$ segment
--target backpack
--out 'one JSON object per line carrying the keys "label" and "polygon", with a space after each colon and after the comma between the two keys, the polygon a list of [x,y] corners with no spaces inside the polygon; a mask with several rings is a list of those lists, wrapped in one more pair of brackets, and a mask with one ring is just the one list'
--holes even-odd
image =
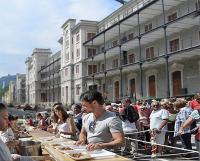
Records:
{"label": "backpack", "polygon": [[134,110],[132,106],[129,105],[129,107],[128,105],[120,115],[121,120],[124,121],[128,120],[130,123],[136,122],[139,118],[139,114]]}

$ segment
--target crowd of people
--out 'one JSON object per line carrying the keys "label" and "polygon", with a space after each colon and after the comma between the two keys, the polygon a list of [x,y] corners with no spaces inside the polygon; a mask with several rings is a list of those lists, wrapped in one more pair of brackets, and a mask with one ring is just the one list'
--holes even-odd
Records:
{"label": "crowd of people", "polygon": [[[98,149],[120,149],[124,152],[128,151],[133,153],[137,153],[139,140],[144,140],[148,142],[153,138],[156,144],[168,145],[175,147],[178,140],[180,139],[185,149],[192,149],[191,139],[191,135],[195,134],[196,149],[199,151],[200,141],[200,93],[196,94],[193,99],[187,100],[184,98],[179,98],[163,99],[159,101],[155,100],[140,100],[133,104],[130,99],[126,98],[119,102],[115,103],[105,102],[102,94],[97,91],[91,91],[91,90],[84,93],[80,96],[80,104],[73,104],[70,108],[71,111],[65,109],[61,102],[53,105],[51,114],[42,115],[40,112],[36,113],[36,117],[37,123],[36,127],[54,134],[58,137],[63,135],[69,136],[74,140],[76,140],[76,145],[86,145],[86,149],[90,151]],[[20,133],[20,128],[16,123],[17,118],[8,115],[8,113],[4,104],[0,104],[0,142],[0,159],[4,161],[2,154],[7,154],[9,161],[20,157],[18,155],[13,158],[10,153],[14,154],[19,152],[18,146],[19,142],[17,140]],[[26,125],[34,126],[33,119],[29,116],[26,117]],[[163,146],[157,146],[157,152],[162,154],[168,150],[163,148]],[[130,138],[133,140],[127,141],[126,137]]]}
{"label": "crowd of people", "polygon": [[[198,127],[200,123],[200,93],[196,94],[193,99],[186,100],[185,98],[179,98],[163,99],[159,101],[155,100],[140,100],[133,104],[129,98],[124,99],[120,102],[116,103],[104,102],[102,95],[98,92],[94,91],[89,91],[80,96],[81,104],[73,104],[71,107],[72,112],[66,111],[61,103],[55,104],[52,111],[52,121],[50,126],[47,122],[45,129],[50,132],[57,134],[71,135],[73,139],[79,139],[78,143],[86,143],[90,144],[90,142],[94,143],[109,142],[105,139],[111,138],[114,140],[119,138],[121,146],[125,142],[125,146],[122,146],[122,151],[126,152],[127,151],[134,153],[138,151],[138,141],[126,141],[122,138],[125,136],[134,139],[141,139],[150,142],[153,131],[156,136],[154,137],[157,144],[169,145],[175,147],[178,140],[180,139],[185,149],[192,149],[191,138],[192,134],[195,134],[196,149],[199,150],[199,134]],[[165,149],[161,146],[158,146],[158,152],[161,154],[167,151],[173,152],[173,149]],[[113,118],[114,116],[113,122],[109,120],[110,125],[107,121],[106,117]],[[112,148],[111,144],[106,146],[104,144],[103,148]],[[39,122],[38,127],[43,128],[43,124]],[[112,117],[105,115],[108,111],[110,116],[112,113]],[[110,130],[109,134],[106,133],[106,128]],[[115,125],[114,130],[111,128]],[[100,137],[110,136],[105,138]],[[101,148],[97,146],[94,148]],[[108,127],[104,127],[106,126],[111,125]],[[117,133],[117,136],[114,135]]]}

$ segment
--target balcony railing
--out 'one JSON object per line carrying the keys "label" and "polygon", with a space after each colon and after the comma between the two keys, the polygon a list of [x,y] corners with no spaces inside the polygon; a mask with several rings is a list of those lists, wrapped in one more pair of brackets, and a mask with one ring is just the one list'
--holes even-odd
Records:
{"label": "balcony railing", "polygon": [[[173,48],[173,52],[172,49],[170,52],[170,46],[168,50],[168,55],[170,56],[176,53],[179,53],[181,56],[181,53],[190,49],[196,48],[194,47],[200,48],[200,39],[198,40],[199,39],[194,40],[191,36],[190,38],[186,40],[187,39],[182,39],[179,43],[179,47],[177,47]],[[164,48],[155,48],[155,50],[154,57],[148,58],[146,58],[146,53],[142,53],[142,57],[141,60],[137,59],[134,59],[134,62],[129,62],[128,57],[125,61],[125,59],[122,60],[122,66],[124,67],[140,63],[140,61],[143,62],[152,62],[156,61],[161,57],[165,56],[166,54],[164,50]],[[105,66],[107,67],[106,71],[114,70],[119,69],[119,63],[117,66],[116,64],[113,66]],[[105,71],[100,70],[100,72],[98,69],[98,73],[95,74],[101,74]],[[113,63],[111,59],[109,60],[111,61],[107,61],[107,64]],[[140,54],[135,52],[135,55]]]}

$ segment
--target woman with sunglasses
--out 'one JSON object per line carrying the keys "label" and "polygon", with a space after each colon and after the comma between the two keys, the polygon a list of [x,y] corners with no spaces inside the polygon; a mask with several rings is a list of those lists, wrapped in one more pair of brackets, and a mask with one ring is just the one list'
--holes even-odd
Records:
{"label": "woman with sunglasses", "polygon": [[[152,131],[153,137],[155,137],[155,142],[155,143],[160,144],[164,144],[165,140],[165,136],[167,129],[167,125],[169,116],[169,112],[165,109],[161,108],[160,102],[156,101],[154,101],[151,103],[152,111],[150,117],[150,128]],[[158,146],[158,153],[162,154],[163,152],[163,148],[160,146]],[[155,133],[155,136],[154,135]]]}

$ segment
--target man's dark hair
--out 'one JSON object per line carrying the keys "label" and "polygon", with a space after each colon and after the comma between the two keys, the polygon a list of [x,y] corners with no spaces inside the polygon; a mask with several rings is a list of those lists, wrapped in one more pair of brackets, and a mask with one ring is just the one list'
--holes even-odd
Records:
{"label": "man's dark hair", "polygon": [[0,112],[5,111],[3,110],[7,110],[7,107],[2,103],[0,103]]}
{"label": "man's dark hair", "polygon": [[72,107],[74,107],[75,109],[75,107],[79,109],[80,111],[82,107],[81,104],[77,103],[75,104],[73,104]]}
{"label": "man's dark hair", "polygon": [[105,102],[105,104],[106,106],[111,105],[111,102]]}
{"label": "man's dark hair", "polygon": [[119,100],[114,102],[117,104],[120,104],[122,102]]}
{"label": "man's dark hair", "polygon": [[9,115],[8,117],[9,121],[11,121],[15,120],[15,117],[13,115]]}
{"label": "man's dark hair", "polygon": [[64,105],[60,102],[56,102],[58,103],[54,103],[53,106],[54,107],[58,105],[62,105],[60,106]]}
{"label": "man's dark hair", "polygon": [[14,116],[14,119],[17,120],[20,118],[18,116]]}
{"label": "man's dark hair", "polygon": [[90,103],[95,100],[96,102],[97,100],[98,104],[103,105],[104,104],[104,100],[101,93],[95,90],[88,90],[90,91],[86,91],[86,92],[81,94],[80,99],[81,101],[85,101]]}
{"label": "man's dark hair", "polygon": [[121,101],[124,103],[131,103],[131,102],[130,98],[126,98]]}
{"label": "man's dark hair", "polygon": [[42,117],[42,114],[38,112],[36,113],[36,117]]}

